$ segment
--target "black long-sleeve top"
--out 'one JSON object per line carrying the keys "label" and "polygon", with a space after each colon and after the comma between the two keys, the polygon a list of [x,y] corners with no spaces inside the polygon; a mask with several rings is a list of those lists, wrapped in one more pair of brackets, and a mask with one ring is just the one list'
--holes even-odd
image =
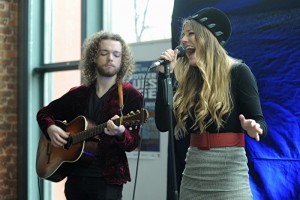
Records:
{"label": "black long-sleeve top", "polygon": [[[245,63],[241,63],[237,65],[234,65],[231,71],[231,92],[233,104],[233,108],[230,114],[225,117],[226,121],[223,127],[218,130],[215,124],[209,126],[206,131],[210,133],[218,133],[233,132],[240,133],[244,131],[241,126],[239,118],[240,113],[244,115],[246,119],[252,119],[259,123],[263,131],[262,138],[266,136],[268,129],[267,125],[263,116],[259,96],[257,85],[255,78],[250,69]],[[159,72],[158,79],[158,87],[156,100],[155,105],[155,122],[158,129],[163,132],[170,130],[167,122],[169,114],[168,112],[168,108],[165,104],[163,98],[163,84],[164,74]],[[190,128],[194,123],[193,119],[189,118],[186,123],[186,127],[189,133],[198,132]],[[173,114],[173,122],[174,126],[177,125]]]}

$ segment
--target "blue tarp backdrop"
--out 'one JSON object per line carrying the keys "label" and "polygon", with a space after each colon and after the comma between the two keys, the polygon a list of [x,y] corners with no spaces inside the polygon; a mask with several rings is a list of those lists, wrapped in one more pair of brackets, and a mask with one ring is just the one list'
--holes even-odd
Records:
{"label": "blue tarp backdrop", "polygon": [[257,142],[250,138],[246,138],[246,148],[248,159],[251,189],[253,194],[253,199],[268,199],[272,200],[295,199],[300,199],[300,80],[300,0],[250,0],[246,1],[242,0],[209,0],[205,1],[185,0],[175,0],[172,21],[172,47],[177,46],[180,27],[180,19],[190,15],[202,8],[210,6],[218,8],[227,13],[231,21],[233,30],[232,35],[225,48],[231,56],[241,59],[249,66],[256,77],[262,106],[263,113],[269,128],[269,134],[264,140]]}

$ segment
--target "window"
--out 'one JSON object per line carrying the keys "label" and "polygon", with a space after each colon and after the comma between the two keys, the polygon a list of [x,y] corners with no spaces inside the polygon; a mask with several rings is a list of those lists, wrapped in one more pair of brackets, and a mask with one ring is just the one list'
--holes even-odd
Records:
{"label": "window", "polygon": [[104,3],[104,12],[107,11],[107,13],[104,13],[104,29],[110,30],[114,32],[119,33],[127,42],[132,43],[148,41],[164,39],[168,39],[171,38],[171,19],[173,7],[173,0],[124,0],[120,1],[114,0],[106,0]]}
{"label": "window", "polygon": [[79,60],[81,51],[81,0],[72,0],[72,3],[68,0],[45,0],[45,21],[44,50],[44,64],[51,63],[66,62],[70,61]]}
{"label": "window", "polygon": [[[80,60],[81,46],[81,0],[72,0],[71,4],[69,0],[46,0],[45,4],[44,49],[44,58],[43,63],[53,65],[64,62],[76,61]],[[46,102],[51,101],[59,97],[70,89],[70,88],[80,84],[80,74],[79,70],[74,70],[70,71],[51,73],[46,74],[45,85],[53,85],[50,87],[45,88],[46,93],[51,95],[46,96],[49,98],[44,98]]]}

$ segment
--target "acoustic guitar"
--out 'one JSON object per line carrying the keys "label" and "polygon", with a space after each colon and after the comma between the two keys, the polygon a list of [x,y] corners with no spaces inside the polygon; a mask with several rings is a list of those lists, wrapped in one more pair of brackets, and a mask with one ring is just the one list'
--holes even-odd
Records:
{"label": "acoustic guitar", "polygon": [[[83,116],[78,116],[69,123],[64,122],[57,120],[55,124],[70,134],[64,147],[57,148],[51,145],[51,143],[44,134],[41,134],[38,146],[36,160],[36,171],[39,177],[50,181],[57,182],[61,181],[67,176],[70,169],[71,165],[84,157],[90,157],[88,156],[83,156],[85,151],[94,148],[90,145],[98,143],[86,141],[89,139],[93,138],[103,132],[106,127],[106,123],[96,125]],[[148,111],[144,109],[143,112],[138,111],[129,113],[129,114],[117,119],[112,121],[117,125],[123,125],[128,128],[137,128],[147,121],[149,115]]]}

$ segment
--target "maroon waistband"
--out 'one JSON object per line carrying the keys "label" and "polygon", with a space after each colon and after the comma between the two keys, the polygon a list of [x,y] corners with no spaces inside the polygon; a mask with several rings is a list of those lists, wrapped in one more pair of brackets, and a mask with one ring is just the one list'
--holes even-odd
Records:
{"label": "maroon waistband", "polygon": [[209,150],[210,148],[219,147],[228,147],[233,146],[244,147],[245,145],[244,133],[239,133],[227,132],[225,133],[201,133],[203,134],[193,133],[191,134],[190,145],[190,146],[197,147],[200,149],[205,150]]}

